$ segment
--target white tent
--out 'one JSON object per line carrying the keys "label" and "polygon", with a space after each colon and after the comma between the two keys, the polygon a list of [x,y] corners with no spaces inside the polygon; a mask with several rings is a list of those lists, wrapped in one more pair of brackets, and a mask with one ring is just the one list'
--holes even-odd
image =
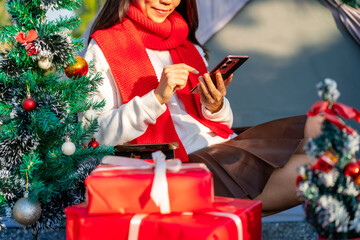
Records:
{"label": "white tent", "polygon": [[[198,9],[199,15],[199,27],[197,33],[198,40],[203,44],[218,31],[226,25],[236,14],[249,0],[197,0]],[[82,38],[87,40],[89,35],[90,29],[92,24],[91,22],[82,36]],[[85,50],[78,54],[83,57]]]}

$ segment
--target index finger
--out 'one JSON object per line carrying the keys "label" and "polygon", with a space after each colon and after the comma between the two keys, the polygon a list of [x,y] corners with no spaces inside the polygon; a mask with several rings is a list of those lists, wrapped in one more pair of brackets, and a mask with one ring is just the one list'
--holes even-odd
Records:
{"label": "index finger", "polygon": [[199,71],[192,67],[184,63],[181,63],[177,64],[172,65],[176,67],[176,68],[180,68],[185,69],[189,72],[193,73],[194,74],[199,74]]}

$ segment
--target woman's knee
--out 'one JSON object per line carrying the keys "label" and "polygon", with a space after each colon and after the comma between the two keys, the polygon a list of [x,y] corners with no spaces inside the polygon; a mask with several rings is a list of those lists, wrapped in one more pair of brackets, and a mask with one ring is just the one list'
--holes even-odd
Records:
{"label": "woman's knee", "polygon": [[305,138],[313,138],[321,134],[322,128],[322,124],[325,118],[324,117],[324,116],[319,114],[319,115],[307,118],[305,126],[304,133]]}

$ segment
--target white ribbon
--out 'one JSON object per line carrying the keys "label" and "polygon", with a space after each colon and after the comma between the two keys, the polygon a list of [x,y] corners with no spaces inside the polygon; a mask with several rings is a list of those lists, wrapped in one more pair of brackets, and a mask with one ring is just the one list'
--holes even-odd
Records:
{"label": "white ribbon", "polygon": [[[147,215],[148,214],[135,214],[132,218],[130,222],[129,232],[128,236],[128,240],[138,240],[138,238],[140,230],[140,226],[142,221]],[[237,229],[238,235],[238,240],[243,240],[243,231],[241,218],[237,215],[232,213],[220,212],[207,212],[203,214],[207,214],[220,217],[226,217],[232,219],[235,224]],[[191,213],[187,213],[186,215],[191,215]]]}
{"label": "white ribbon", "polygon": [[[155,165],[154,174],[154,178],[152,187],[150,195],[154,202],[156,206],[160,207],[160,212],[164,214],[166,213],[170,213],[170,206],[168,189],[168,185],[166,175],[166,171],[167,167],[165,159],[165,155],[160,151],[157,151],[151,154],[154,160]],[[176,173],[177,172],[181,169],[181,161],[177,159],[179,164],[178,168],[174,169]]]}
{"label": "white ribbon", "polygon": [[128,236],[128,240],[137,240],[139,235],[140,229],[140,225],[142,221],[147,215],[148,214],[136,214],[131,218],[130,223]]}
{"label": "white ribbon", "polygon": [[186,164],[186,166],[182,165],[181,161],[178,159],[165,160],[165,155],[161,151],[157,151],[151,154],[155,163],[150,163],[143,160],[136,159],[124,157],[114,156],[105,156],[102,160],[102,164],[106,164],[117,165],[116,167],[107,168],[103,167],[96,168],[93,172],[102,171],[125,170],[142,169],[149,169],[154,168],[154,178],[150,195],[156,205],[160,208],[160,212],[164,214],[171,212],[169,200],[168,185],[166,177],[166,171],[174,172],[178,172],[180,169],[201,168],[208,170],[204,164]]}
{"label": "white ribbon", "polygon": [[243,231],[241,218],[237,215],[232,213],[222,212],[207,212],[207,214],[208,214],[221,217],[225,217],[229,218],[233,220],[236,226],[238,234],[238,240],[243,240]]}

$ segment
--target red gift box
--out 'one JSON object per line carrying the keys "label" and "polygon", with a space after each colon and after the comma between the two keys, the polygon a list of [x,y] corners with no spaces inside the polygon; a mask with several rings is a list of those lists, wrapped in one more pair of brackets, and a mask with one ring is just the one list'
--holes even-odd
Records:
{"label": "red gift box", "polygon": [[[160,208],[156,205],[150,196],[151,189],[154,177],[154,169],[131,169],[125,170],[115,165],[99,165],[92,174],[85,179],[85,183],[88,191],[88,208],[89,214],[137,213],[143,213],[160,212]],[[193,212],[212,207],[213,195],[212,173],[200,164],[182,164],[183,168],[176,172],[166,172],[166,176],[168,187],[170,210],[172,212]],[[145,161],[132,159],[131,161],[138,161],[143,162]]]}
{"label": "red gift box", "polygon": [[[124,214],[102,215],[88,215],[87,203],[80,204],[66,208],[65,212],[67,216],[66,228],[67,240],[90,240],[94,239],[111,240],[115,239],[120,240],[128,240],[132,239],[147,240],[178,240],[182,239],[190,240],[194,239],[219,240],[236,240],[240,239],[249,240],[257,240],[261,239],[261,214],[262,206],[260,201],[215,197],[213,208],[206,212],[201,213],[199,212],[191,214],[181,213],[161,214],[157,213],[145,214]],[[131,233],[129,237],[129,228]]]}

